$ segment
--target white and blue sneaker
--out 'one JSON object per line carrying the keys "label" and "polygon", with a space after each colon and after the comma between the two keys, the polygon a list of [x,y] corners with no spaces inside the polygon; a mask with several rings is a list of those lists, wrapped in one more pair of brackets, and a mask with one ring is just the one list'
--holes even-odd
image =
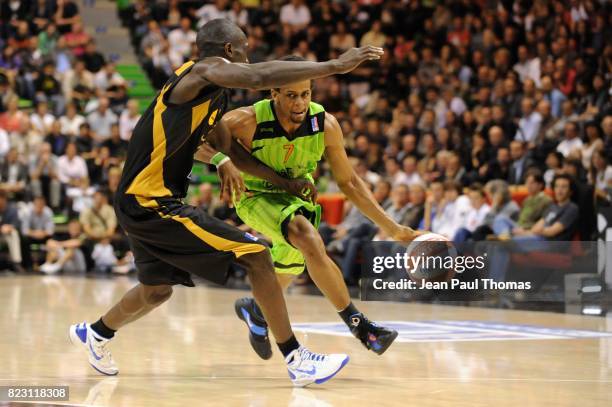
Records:
{"label": "white and blue sneaker", "polygon": [[322,354],[314,353],[302,346],[289,354],[285,359],[290,379],[292,380],[294,386],[299,387],[303,387],[313,383],[317,384],[321,384],[333,378],[349,361],[349,356],[345,354]]}
{"label": "white and blue sneaker", "polygon": [[110,340],[102,337],[93,331],[88,323],[82,321],[82,323],[71,325],[69,329],[69,336],[72,344],[86,351],[90,365],[97,371],[102,374],[112,376],[118,374],[118,369],[107,346]]}

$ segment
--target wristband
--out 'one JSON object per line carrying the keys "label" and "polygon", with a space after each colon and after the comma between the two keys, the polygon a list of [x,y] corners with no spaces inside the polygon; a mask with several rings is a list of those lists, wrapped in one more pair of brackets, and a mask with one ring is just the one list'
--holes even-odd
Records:
{"label": "wristband", "polygon": [[216,166],[217,168],[223,164],[230,160],[231,159],[224,154],[220,152],[218,152],[211,158],[210,163]]}

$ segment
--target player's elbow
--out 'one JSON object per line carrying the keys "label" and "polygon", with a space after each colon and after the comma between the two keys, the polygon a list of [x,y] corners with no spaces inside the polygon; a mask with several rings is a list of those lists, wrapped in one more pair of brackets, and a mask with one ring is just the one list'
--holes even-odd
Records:
{"label": "player's elbow", "polygon": [[340,179],[336,181],[340,190],[346,195],[351,195],[357,191],[357,184],[356,180],[354,176],[352,176],[344,179]]}

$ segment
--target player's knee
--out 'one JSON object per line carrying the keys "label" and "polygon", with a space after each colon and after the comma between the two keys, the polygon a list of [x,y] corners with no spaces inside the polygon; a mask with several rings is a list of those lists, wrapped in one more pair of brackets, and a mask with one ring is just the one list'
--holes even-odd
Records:
{"label": "player's knee", "polygon": [[155,306],[159,305],[168,300],[171,296],[173,292],[172,286],[168,285],[163,285],[159,286],[145,286],[144,298],[146,303],[151,306]]}
{"label": "player's knee", "polygon": [[325,248],[321,236],[311,223],[307,219],[300,215],[295,218],[289,225],[290,240],[292,244],[302,252],[306,256],[319,256],[325,254]]}

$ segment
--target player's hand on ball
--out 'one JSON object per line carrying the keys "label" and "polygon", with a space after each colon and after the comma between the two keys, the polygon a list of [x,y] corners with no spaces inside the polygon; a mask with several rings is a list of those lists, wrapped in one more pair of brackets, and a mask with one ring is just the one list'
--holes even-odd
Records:
{"label": "player's hand on ball", "polygon": [[310,181],[303,179],[288,179],[285,184],[284,189],[291,194],[300,198],[306,201],[309,201],[315,203],[317,196],[317,192],[316,188]]}
{"label": "player's hand on ball", "polygon": [[370,60],[379,60],[384,53],[382,48],[371,46],[364,46],[366,47],[352,48],[344,53],[337,59],[338,65],[338,73],[344,74],[353,70],[361,64],[362,62]]}
{"label": "player's hand on ball", "polygon": [[231,161],[228,161],[218,167],[217,171],[221,182],[221,187],[220,198],[226,203],[231,206],[232,204],[232,196],[235,201],[238,201],[245,190],[245,186],[240,172]]}
{"label": "player's hand on ball", "polygon": [[413,240],[418,236],[427,233],[427,232],[415,230],[405,226],[398,226],[397,230],[396,230],[389,234],[389,235],[393,241],[405,242],[409,242]]}

